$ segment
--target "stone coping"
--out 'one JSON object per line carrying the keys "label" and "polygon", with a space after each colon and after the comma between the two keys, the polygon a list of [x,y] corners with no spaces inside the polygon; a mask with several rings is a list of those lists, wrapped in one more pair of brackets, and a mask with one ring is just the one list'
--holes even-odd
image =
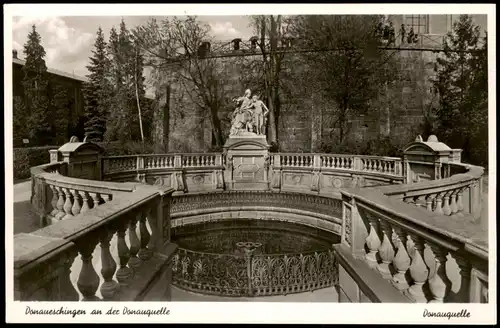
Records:
{"label": "stone coping", "polygon": [[119,201],[113,201],[101,205],[86,212],[56,223],[28,234],[19,234],[14,236],[14,267],[17,269],[26,269],[56,255],[64,248],[85,237],[90,233],[95,231],[111,223],[117,219],[138,208],[161,194],[174,192],[171,188],[162,188],[154,186],[144,186],[136,191],[119,198]]}
{"label": "stone coping", "polygon": [[388,280],[382,278],[380,274],[376,273],[366,265],[366,262],[362,260],[354,258],[349,248],[342,244],[333,245],[334,253],[339,262],[339,267],[341,265],[356,283],[361,291],[374,303],[411,303],[413,302],[395,288],[393,286]]}
{"label": "stone coping", "polygon": [[[407,223],[408,229],[416,230],[411,227],[418,227],[421,233],[427,231],[426,237],[431,238],[438,244],[442,244],[448,242],[446,246],[451,247],[460,243],[464,247],[474,249],[476,254],[483,259],[488,260],[488,231],[475,222],[472,222],[463,217],[458,218],[447,215],[443,221],[443,215],[436,214],[428,211],[426,209],[407,204],[399,200],[388,197],[374,188],[368,190],[349,188],[340,191],[343,195],[354,198],[358,206],[367,207],[375,211],[388,214],[387,217],[404,224]],[[436,239],[431,237],[436,234],[440,236]]]}
{"label": "stone coping", "polygon": [[445,188],[458,185],[464,183],[480,178],[484,173],[484,168],[482,167],[458,163],[450,163],[450,165],[458,166],[464,168],[467,172],[453,175],[450,177],[442,179],[409,184],[405,184],[385,186],[380,186],[376,189],[386,195],[396,195],[412,191],[416,191],[439,188]]}

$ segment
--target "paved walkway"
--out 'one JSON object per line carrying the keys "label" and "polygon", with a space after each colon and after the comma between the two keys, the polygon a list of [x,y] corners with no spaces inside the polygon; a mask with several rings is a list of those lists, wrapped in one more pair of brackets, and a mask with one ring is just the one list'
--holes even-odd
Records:
{"label": "paved walkway", "polygon": [[40,228],[40,221],[39,217],[35,214],[33,210],[30,202],[31,192],[31,180],[23,182],[14,185],[14,234],[23,233],[28,233],[36,230]]}

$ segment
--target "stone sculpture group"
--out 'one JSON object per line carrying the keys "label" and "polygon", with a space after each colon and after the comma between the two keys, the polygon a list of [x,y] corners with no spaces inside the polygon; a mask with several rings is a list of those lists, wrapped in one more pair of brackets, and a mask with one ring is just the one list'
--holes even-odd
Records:
{"label": "stone sculpture group", "polygon": [[232,118],[230,136],[255,135],[264,135],[265,120],[269,110],[261,100],[260,100],[258,95],[253,95],[251,98],[251,89],[246,89],[244,96],[233,99],[233,100],[238,106],[232,114]]}

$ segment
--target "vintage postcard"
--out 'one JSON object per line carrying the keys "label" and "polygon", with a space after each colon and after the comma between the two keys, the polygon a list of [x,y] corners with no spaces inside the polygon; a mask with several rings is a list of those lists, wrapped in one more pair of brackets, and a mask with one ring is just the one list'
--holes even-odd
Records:
{"label": "vintage postcard", "polygon": [[7,322],[100,323],[265,323],[496,324],[496,91],[496,21],[494,5],[298,4],[260,5],[33,4],[4,6],[6,233]]}

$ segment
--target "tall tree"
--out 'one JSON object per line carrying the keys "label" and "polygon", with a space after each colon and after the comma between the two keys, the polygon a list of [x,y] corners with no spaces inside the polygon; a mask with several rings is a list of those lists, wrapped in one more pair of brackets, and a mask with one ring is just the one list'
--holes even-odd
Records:
{"label": "tall tree", "polygon": [[260,70],[262,75],[257,77],[263,81],[264,95],[268,105],[269,110],[268,133],[268,141],[272,144],[277,146],[279,144],[278,135],[280,100],[280,75],[282,71],[282,65],[284,57],[284,52],[279,51],[279,42],[284,40],[286,36],[288,24],[286,24],[285,19],[280,15],[261,15],[257,16],[252,16],[251,23],[255,33],[259,35],[259,40],[257,44],[262,55],[262,66]]}
{"label": "tall tree", "polygon": [[63,144],[69,140],[70,135],[68,135],[70,132],[69,128],[70,122],[74,122],[77,118],[72,116],[71,101],[67,87],[56,82],[51,83],[51,112],[53,116],[52,125],[52,133],[55,143],[60,145]]}
{"label": "tall tree", "polygon": [[23,98],[19,96],[15,96],[13,99],[13,137],[15,145],[22,145],[22,139],[26,139],[28,131],[26,124],[27,119],[26,114],[26,107],[24,103]]}
{"label": "tall tree", "polygon": [[24,77],[22,82],[24,90],[25,101],[25,105],[28,111],[27,127],[28,135],[33,142],[39,144],[47,144],[50,140],[50,136],[51,128],[49,112],[48,85],[47,68],[44,58],[46,53],[41,43],[41,38],[34,24],[32,30],[28,35],[28,41],[24,46],[25,64],[23,67]]}
{"label": "tall tree", "polygon": [[108,79],[110,62],[107,56],[106,49],[107,47],[101,27],[99,27],[97,33],[92,57],[90,57],[90,63],[87,67],[90,73],[87,77],[89,81],[84,84],[83,94],[84,94],[86,122],[85,123],[85,134],[91,139],[102,141],[106,130],[106,124],[110,109],[111,87]]}
{"label": "tall tree", "polygon": [[141,47],[147,58],[147,64],[171,75],[171,81],[176,81],[186,90],[192,102],[206,113],[210,119],[216,146],[222,146],[223,136],[219,114],[221,108],[227,106],[229,97],[225,89],[228,85],[227,78],[224,73],[224,63],[218,61],[213,58],[208,58],[198,51],[204,47],[204,42],[210,42],[212,38],[209,33],[211,27],[198,21],[196,17],[188,17],[182,20],[175,17],[172,20],[166,19],[159,24],[154,18],[134,31],[135,40]]}
{"label": "tall tree", "polygon": [[106,140],[129,140],[130,136],[128,126],[127,108],[128,98],[126,86],[126,61],[124,57],[123,50],[124,47],[122,46],[124,39],[123,32],[121,39],[115,28],[113,27],[110,32],[109,41],[107,47],[107,52],[110,63],[110,80],[112,87],[112,91],[110,111],[107,122]]}
{"label": "tall tree", "polygon": [[300,39],[303,47],[319,50],[304,55],[309,63],[310,75],[316,78],[325,98],[330,99],[336,104],[332,118],[332,128],[337,143],[343,144],[349,132],[349,118],[368,110],[372,101],[376,99],[384,88],[397,77],[397,69],[392,60],[394,54],[380,49],[383,41],[377,31],[380,20],[380,16],[360,15],[313,15],[295,17],[291,26],[294,37]]}
{"label": "tall tree", "polygon": [[435,68],[436,76],[433,81],[435,89],[439,95],[439,106],[434,110],[437,118],[437,125],[435,133],[439,135],[441,140],[454,148],[463,148],[463,159],[482,165],[486,165],[488,158],[488,84],[487,61],[487,39],[481,46],[480,28],[473,23],[471,16],[462,14],[453,25],[453,30],[447,35],[444,45],[444,56],[438,58]]}

